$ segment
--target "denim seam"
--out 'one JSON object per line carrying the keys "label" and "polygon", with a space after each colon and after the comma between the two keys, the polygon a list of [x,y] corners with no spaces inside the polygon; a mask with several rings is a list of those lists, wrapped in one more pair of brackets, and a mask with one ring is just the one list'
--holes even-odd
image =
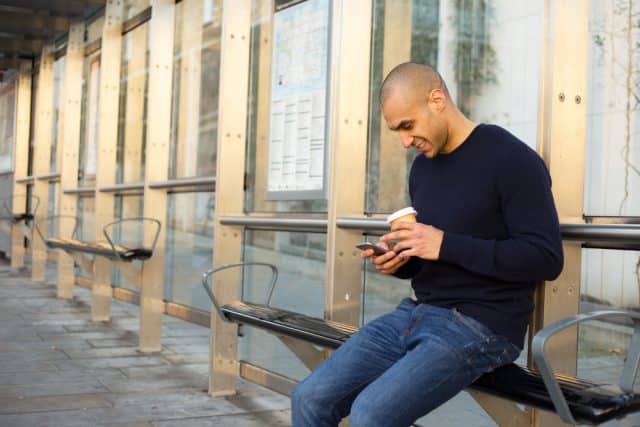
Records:
{"label": "denim seam", "polygon": [[490,338],[490,336],[480,330],[474,325],[465,318],[465,315],[460,312],[456,309],[454,309],[454,313],[455,313],[457,318],[468,328],[472,330],[476,335],[478,335],[486,341],[488,342]]}
{"label": "denim seam", "polygon": [[427,310],[426,308],[410,325],[403,333],[402,335],[403,337],[407,337],[415,330],[416,326],[422,319],[426,314]]}

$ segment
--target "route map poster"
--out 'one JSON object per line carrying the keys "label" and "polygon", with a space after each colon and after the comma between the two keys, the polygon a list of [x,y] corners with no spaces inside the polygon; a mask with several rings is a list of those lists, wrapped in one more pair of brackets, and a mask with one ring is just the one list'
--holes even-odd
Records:
{"label": "route map poster", "polygon": [[329,42],[329,0],[308,0],[276,12],[274,16],[270,111],[268,177],[267,199],[272,200],[293,200],[325,198],[327,130],[328,52]]}

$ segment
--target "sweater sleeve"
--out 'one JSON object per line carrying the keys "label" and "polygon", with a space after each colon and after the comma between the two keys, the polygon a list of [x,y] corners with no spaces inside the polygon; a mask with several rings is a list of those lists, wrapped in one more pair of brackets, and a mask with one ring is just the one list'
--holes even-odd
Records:
{"label": "sweater sleeve", "polygon": [[411,257],[408,262],[399,268],[393,275],[394,276],[401,279],[410,279],[414,277],[420,270],[421,266],[420,259],[415,257]]}
{"label": "sweater sleeve", "polygon": [[551,191],[551,180],[545,165],[536,153],[528,149],[524,150],[518,149],[513,151],[500,164],[496,177],[496,185],[507,230],[508,237],[500,240],[486,239],[457,233],[445,232],[440,252],[440,260],[458,265],[472,272],[508,282],[554,280],[560,273],[563,266],[562,245],[558,218]]}

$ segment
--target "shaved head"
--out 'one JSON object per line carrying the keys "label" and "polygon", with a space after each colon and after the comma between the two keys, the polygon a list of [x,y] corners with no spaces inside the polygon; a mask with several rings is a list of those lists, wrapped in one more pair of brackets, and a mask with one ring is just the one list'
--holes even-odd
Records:
{"label": "shaved head", "polygon": [[419,97],[422,95],[428,95],[433,89],[442,89],[448,99],[450,99],[446,84],[438,72],[431,67],[426,65],[407,62],[398,65],[391,70],[384,80],[380,92],[380,102],[382,106],[394,93],[401,93],[406,96],[412,95]]}

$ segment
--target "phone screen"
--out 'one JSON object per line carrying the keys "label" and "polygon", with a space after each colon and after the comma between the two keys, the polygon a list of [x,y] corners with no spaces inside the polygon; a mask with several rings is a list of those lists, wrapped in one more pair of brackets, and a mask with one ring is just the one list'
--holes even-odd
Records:
{"label": "phone screen", "polygon": [[366,242],[356,245],[357,248],[361,250],[372,249],[374,250],[374,254],[377,255],[381,255],[387,252],[387,250],[386,249],[382,247],[369,242]]}

